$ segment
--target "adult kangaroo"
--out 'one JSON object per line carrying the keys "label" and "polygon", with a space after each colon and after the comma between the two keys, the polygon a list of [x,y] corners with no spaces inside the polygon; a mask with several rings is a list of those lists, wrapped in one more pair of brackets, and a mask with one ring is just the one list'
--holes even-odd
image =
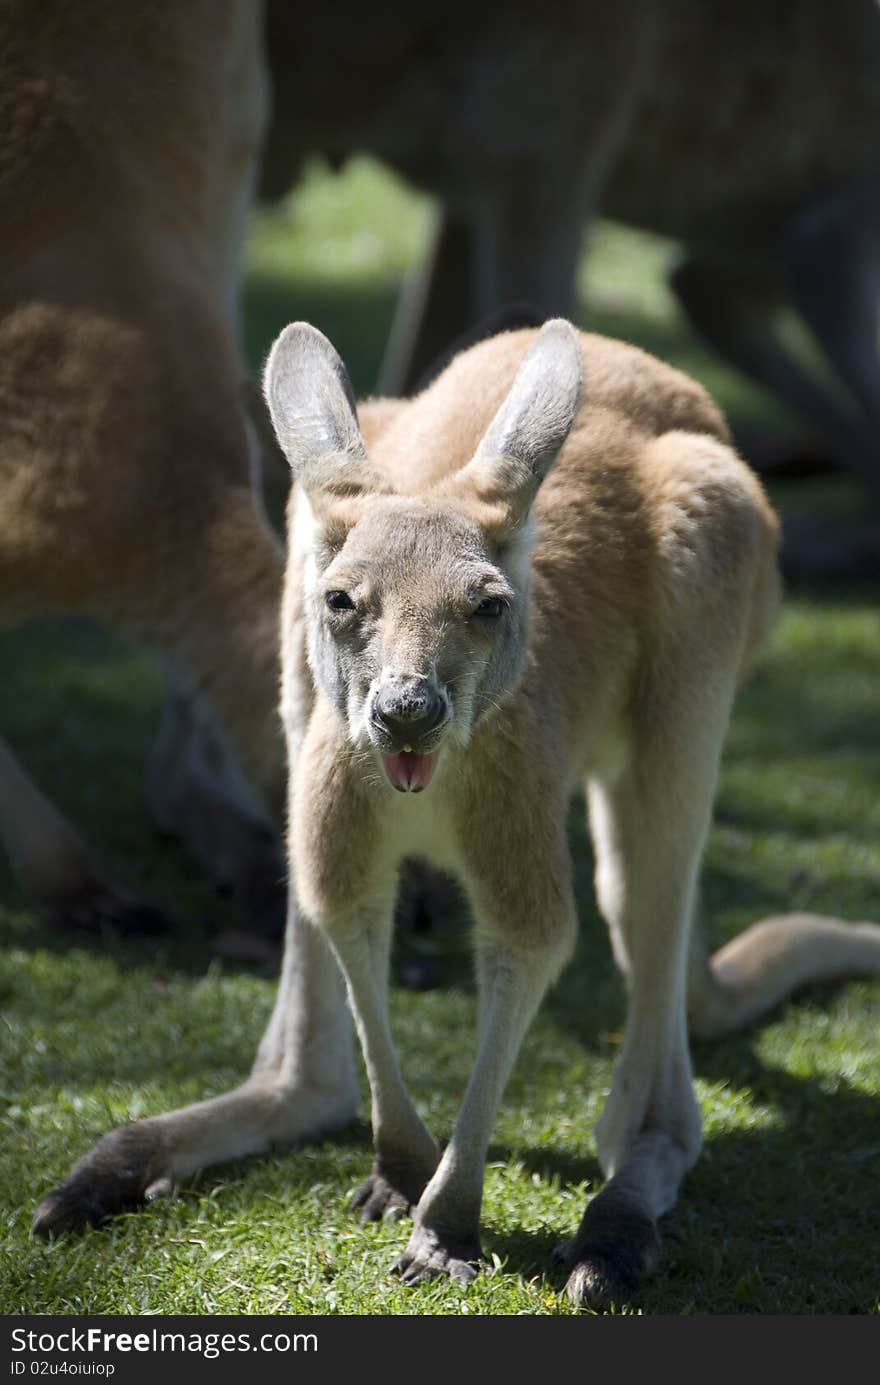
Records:
{"label": "adult kangaroo", "polygon": [[[237,892],[248,920],[284,878],[278,829],[284,794],[277,715],[278,617],[284,557],[252,494],[253,447],[240,393],[244,372],[238,344],[239,254],[268,107],[260,5],[247,0],[205,0],[120,7],[97,0],[8,0],[0,14],[0,621],[9,625],[49,613],[88,616],[157,649],[168,662],[173,688],[150,781],[158,817],[185,838],[219,887]],[[23,889],[50,918],[94,928],[109,920],[128,928],[144,914],[97,863],[97,855],[31,780],[11,748],[0,744],[0,837]]]}
{"label": "adult kangaroo", "polygon": [[[318,149],[336,162],[360,150],[375,154],[439,201],[429,253],[403,293],[383,371],[382,389],[395,394],[412,389],[452,340],[512,303],[530,303],[542,316],[573,313],[583,233],[599,214],[673,238],[684,250],[671,284],[690,320],[722,356],[776,394],[799,416],[826,455],[861,478],[877,510],[880,486],[875,440],[880,417],[880,360],[877,349],[880,267],[880,13],[875,0],[859,0],[838,9],[820,0],[789,0],[721,6],[698,0],[626,0],[612,8],[582,0],[478,8],[460,0],[405,12],[389,0],[372,7],[369,34],[356,22],[351,0],[329,0],[305,27],[289,0],[268,0],[266,45],[275,94],[261,182],[269,196],[288,189],[302,155]],[[831,371],[822,374],[793,350],[778,311],[784,307],[814,336]],[[871,542],[876,572],[880,542],[875,525]]]}
{"label": "adult kangaroo", "polygon": [[[282,706],[290,768],[288,944],[277,1001],[251,1076],[234,1092],[134,1124],[108,1134],[39,1206],[34,1229],[42,1233],[80,1226],[161,1190],[203,1164],[291,1140],[309,1092],[315,1124],[345,1115],[351,1052],[338,1009],[302,975],[302,951],[338,958],[360,1035],[372,1092],[376,1166],[355,1200],[368,1220],[398,1208],[413,1213],[413,1234],[397,1268],[409,1284],[439,1274],[467,1281],[477,1272],[484,1159],[497,1105],[531,1016],[569,956],[577,927],[565,826],[570,794],[586,790],[597,863],[595,891],[630,991],[625,1039],[596,1141],[607,1180],[566,1249],[573,1301],[599,1305],[628,1296],[657,1257],[657,1219],[670,1208],[702,1142],[686,1032],[718,1033],[754,1018],[801,982],[880,970],[880,926],[788,915],[757,923],[710,960],[693,929],[699,867],[733,695],[769,633],[777,609],[776,522],[758,481],[731,449],[723,419],[700,386],[635,349],[551,320],[539,331],[504,333],[463,353],[416,400],[368,402],[357,416],[345,367],[326,338],[305,323],[285,328],[269,357],[264,384],[277,436],[294,472],[282,630]],[[473,906],[481,1020],[478,1053],[455,1128],[443,1153],[415,1111],[402,1080],[387,1021],[388,957],[400,864],[413,853],[459,875]]]}

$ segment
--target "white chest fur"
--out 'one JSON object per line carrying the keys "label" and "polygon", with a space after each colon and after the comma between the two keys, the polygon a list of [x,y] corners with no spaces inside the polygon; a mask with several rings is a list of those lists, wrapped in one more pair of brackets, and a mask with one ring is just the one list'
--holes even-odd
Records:
{"label": "white chest fur", "polygon": [[439,867],[456,872],[460,862],[460,852],[451,799],[444,773],[444,766],[440,765],[432,783],[422,793],[400,793],[389,786],[382,805],[383,847],[389,861],[395,863],[409,856],[423,857]]}

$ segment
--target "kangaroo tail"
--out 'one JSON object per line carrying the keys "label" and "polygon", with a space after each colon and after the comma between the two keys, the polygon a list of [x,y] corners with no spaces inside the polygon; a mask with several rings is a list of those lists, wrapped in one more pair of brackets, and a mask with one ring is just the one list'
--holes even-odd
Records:
{"label": "kangaroo tail", "polygon": [[754,924],[710,956],[704,942],[701,928],[697,929],[690,967],[688,1004],[690,1032],[696,1037],[713,1037],[741,1028],[764,1014],[792,992],[805,985],[835,981],[858,976],[880,976],[880,925],[871,922],[849,923],[830,917],[799,913],[771,917]]}

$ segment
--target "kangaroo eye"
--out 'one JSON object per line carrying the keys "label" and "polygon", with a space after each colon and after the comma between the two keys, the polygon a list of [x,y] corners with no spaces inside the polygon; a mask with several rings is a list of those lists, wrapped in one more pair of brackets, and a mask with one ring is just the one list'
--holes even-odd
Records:
{"label": "kangaroo eye", "polygon": [[487,597],[482,600],[476,608],[473,614],[478,617],[488,619],[496,619],[501,616],[505,608],[506,603],[499,597]]}
{"label": "kangaroo eye", "polygon": [[355,609],[354,603],[350,597],[345,591],[339,590],[331,590],[325,594],[325,602],[328,609],[337,612],[349,611]]}

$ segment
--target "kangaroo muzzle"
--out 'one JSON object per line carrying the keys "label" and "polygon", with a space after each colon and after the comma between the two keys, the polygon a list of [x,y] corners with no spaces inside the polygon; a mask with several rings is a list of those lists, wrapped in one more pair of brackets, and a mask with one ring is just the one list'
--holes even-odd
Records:
{"label": "kangaroo muzzle", "polygon": [[448,702],[445,695],[434,683],[427,680],[396,680],[379,686],[374,696],[370,710],[370,734],[381,753],[383,767],[392,786],[400,792],[421,792],[431,780],[439,757],[436,734],[447,720]]}

